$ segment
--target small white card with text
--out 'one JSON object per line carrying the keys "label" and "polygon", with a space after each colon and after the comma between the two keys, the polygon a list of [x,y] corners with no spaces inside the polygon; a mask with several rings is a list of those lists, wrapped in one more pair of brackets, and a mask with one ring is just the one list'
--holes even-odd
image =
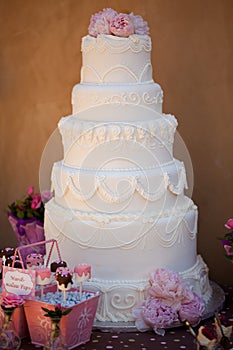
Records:
{"label": "small white card with text", "polygon": [[9,267],[5,266],[3,269],[2,292],[3,295],[13,294],[17,295],[21,295],[25,299],[31,299],[35,297],[35,284],[36,286],[35,271],[33,270],[26,270]]}

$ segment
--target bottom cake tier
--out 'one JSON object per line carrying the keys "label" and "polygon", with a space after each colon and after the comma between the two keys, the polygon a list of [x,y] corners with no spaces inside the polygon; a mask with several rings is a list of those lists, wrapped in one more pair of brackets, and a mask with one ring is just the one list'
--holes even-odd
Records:
{"label": "bottom cake tier", "polygon": [[96,317],[97,321],[126,322],[134,320],[131,314],[132,308],[146,297],[150,275],[156,268],[163,268],[178,272],[190,286],[192,290],[199,294],[207,304],[212,292],[208,276],[208,268],[201,256],[196,254],[197,208],[188,197],[186,205],[166,212],[158,213],[148,213],[142,216],[135,214],[127,214],[112,215],[82,212],[59,206],[54,199],[46,204],[45,217],[45,233],[46,239],[57,239],[62,257],[72,269],[78,263],[89,263],[92,267],[92,278],[87,283],[88,289],[98,290],[102,292]]}
{"label": "bottom cake tier", "polygon": [[[101,291],[102,294],[100,298],[95,320],[102,322],[110,321],[111,322],[125,322],[134,321],[134,319],[131,312],[133,307],[134,307],[145,299],[147,295],[147,290],[149,286],[148,280],[128,280],[130,281],[122,280],[123,281],[100,280],[96,278],[93,278],[84,284],[87,289],[95,291]],[[212,288],[209,282],[208,275],[208,268],[199,254],[196,263],[192,268],[182,272],[180,274],[183,278],[190,286],[192,291],[194,291],[202,297],[206,305],[210,299],[212,294]]]}

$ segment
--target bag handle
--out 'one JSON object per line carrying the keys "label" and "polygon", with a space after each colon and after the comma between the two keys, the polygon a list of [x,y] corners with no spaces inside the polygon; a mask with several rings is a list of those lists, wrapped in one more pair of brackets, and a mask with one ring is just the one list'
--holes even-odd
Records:
{"label": "bag handle", "polygon": [[30,244],[18,247],[15,250],[12,265],[13,267],[18,253],[19,259],[23,270],[25,270],[25,269],[21,253],[20,251],[27,248],[34,247],[40,245],[46,244],[48,243],[52,243],[49,251],[46,263],[46,267],[48,267],[48,266],[51,256],[54,246],[55,246],[58,254],[59,259],[62,260],[60,250],[57,241],[54,239],[48,239],[50,240],[46,240]]}

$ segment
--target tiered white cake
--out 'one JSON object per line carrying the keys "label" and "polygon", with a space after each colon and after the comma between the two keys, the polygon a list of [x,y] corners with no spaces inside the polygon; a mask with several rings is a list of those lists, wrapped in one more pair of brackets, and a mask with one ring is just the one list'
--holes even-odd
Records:
{"label": "tiered white cake", "polygon": [[81,83],[74,87],[72,95],[73,114],[60,120],[59,126],[64,148],[64,159],[54,165],[52,173],[52,184],[55,194],[54,198],[46,205],[45,232],[47,239],[54,238],[58,241],[64,259],[72,267],[78,263],[86,262],[92,265],[93,276],[87,287],[100,289],[103,293],[96,317],[100,321],[132,321],[131,308],[145,297],[150,273],[157,268],[161,267],[177,271],[185,278],[192,288],[207,302],[211,296],[211,289],[208,278],[208,268],[196,251],[197,223],[198,210],[192,200],[184,195],[184,189],[187,185],[184,163],[173,158],[173,144],[177,121],[174,116],[162,114],[162,89],[152,80],[151,53],[151,40],[149,36],[134,34],[126,38],[109,35],[87,36],[82,39],[82,56]]}

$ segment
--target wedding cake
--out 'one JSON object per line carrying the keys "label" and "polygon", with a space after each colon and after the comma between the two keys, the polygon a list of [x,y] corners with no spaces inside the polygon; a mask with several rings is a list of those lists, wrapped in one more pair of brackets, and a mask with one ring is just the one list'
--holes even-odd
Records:
{"label": "wedding cake", "polygon": [[96,317],[98,321],[133,321],[131,311],[134,306],[145,298],[151,272],[158,268],[164,268],[178,272],[196,293],[207,303],[212,293],[208,277],[208,268],[200,255],[197,254],[197,227],[198,213],[197,206],[183,193],[187,187],[186,173],[183,161],[174,158],[173,153],[174,136],[177,126],[177,119],[172,115],[162,113],[163,93],[160,86],[152,79],[151,52],[151,41],[147,24],[140,16],[118,14],[113,10],[107,9],[91,17],[88,35],[82,38],[82,57],[81,82],[72,88],[72,115],[61,118],[58,125],[62,138],[64,153],[63,160],[54,164],[51,177],[54,198],[46,204],[45,215],[45,231],[46,239],[54,238],[58,241],[62,256],[71,268],[80,263],[86,262],[92,266],[92,277],[88,283],[88,288],[99,289],[102,293]]}

